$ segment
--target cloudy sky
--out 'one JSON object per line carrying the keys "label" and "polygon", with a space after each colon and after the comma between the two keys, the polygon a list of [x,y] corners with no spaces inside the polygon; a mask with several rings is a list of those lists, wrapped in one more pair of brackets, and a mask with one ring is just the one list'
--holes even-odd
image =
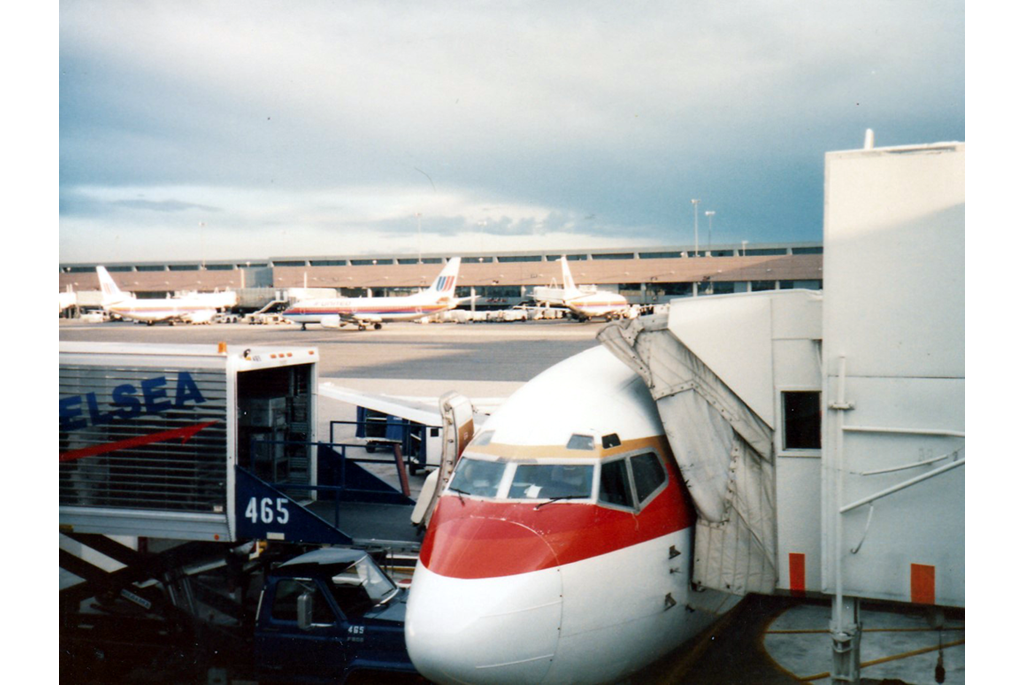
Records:
{"label": "cloudy sky", "polygon": [[881,146],[965,139],[965,4],[946,0],[601,2],[353,2],[307,0],[226,2],[65,0],[60,1],[60,261],[69,262],[264,258],[268,256],[438,252],[690,244],[693,240],[693,198],[699,198],[701,242],[706,240],[712,210],[714,243],[821,240],[823,161],[826,151],[861,147],[867,127]]}

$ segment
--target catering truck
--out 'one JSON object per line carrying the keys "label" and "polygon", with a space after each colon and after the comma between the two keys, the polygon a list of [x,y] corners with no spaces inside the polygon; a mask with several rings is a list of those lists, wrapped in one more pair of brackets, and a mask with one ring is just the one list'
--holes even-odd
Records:
{"label": "catering truck", "polygon": [[315,348],[77,343],[63,342],[60,347],[59,477],[61,672],[77,682],[131,682],[135,671],[190,682],[220,677],[295,682],[338,682],[366,672],[414,676],[403,638],[405,595],[384,570],[418,549],[417,533],[410,523],[413,501],[361,466],[346,446],[317,442],[318,352]]}

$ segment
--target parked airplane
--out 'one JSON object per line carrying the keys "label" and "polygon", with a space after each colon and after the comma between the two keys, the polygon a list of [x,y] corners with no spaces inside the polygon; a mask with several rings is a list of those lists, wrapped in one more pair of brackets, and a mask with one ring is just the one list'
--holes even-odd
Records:
{"label": "parked airplane", "polygon": [[121,291],[104,266],[96,266],[102,293],[102,306],[109,314],[123,319],[144,322],[150,325],[159,322],[209,323],[221,302],[217,300],[209,300],[202,297],[191,295],[179,298],[161,298],[157,299],[139,298]]}
{"label": "parked airplane", "polygon": [[605,291],[599,291],[588,293],[581,291],[576,285],[570,272],[567,260],[563,255],[561,262],[563,281],[563,301],[565,306],[569,308],[575,317],[579,319],[587,319],[596,317],[615,318],[625,315],[629,308],[627,300],[619,294]]}
{"label": "parked airplane", "polygon": [[349,322],[355,323],[361,331],[370,325],[379,330],[384,322],[415,320],[454,308],[462,301],[454,297],[456,282],[461,259],[456,257],[449,260],[431,287],[414,295],[395,297],[325,298],[300,301],[288,308],[283,314],[286,319],[302,325],[304,330],[307,323],[316,323],[328,328],[337,328]]}
{"label": "parked airplane", "polygon": [[493,414],[467,446],[430,519],[414,575],[406,616],[406,642],[412,660],[420,674],[436,683],[614,683],[652,663],[706,628],[737,603],[740,597],[691,587],[694,511],[649,392],[643,381],[602,346],[570,358],[527,383]]}

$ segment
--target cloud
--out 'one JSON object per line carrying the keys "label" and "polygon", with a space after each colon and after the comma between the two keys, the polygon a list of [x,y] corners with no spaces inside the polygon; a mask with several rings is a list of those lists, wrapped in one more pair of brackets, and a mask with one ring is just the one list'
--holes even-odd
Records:
{"label": "cloud", "polygon": [[215,207],[176,200],[166,200],[156,201],[141,199],[134,199],[132,200],[119,200],[111,203],[116,207],[162,212],[179,212],[189,210],[201,210],[207,212],[218,212],[222,210]]}
{"label": "cloud", "polygon": [[[424,5],[370,2],[133,3],[66,0],[60,6],[60,154],[62,259],[75,259],[62,236],[87,218],[198,215],[219,210],[207,233],[245,225],[255,232],[305,225],[311,231],[400,233],[400,225],[443,236],[464,231],[527,240],[571,227],[579,241],[606,235],[675,242],[693,196],[716,208],[716,234],[751,240],[820,239],[823,153],[858,146],[867,127],[876,128],[880,145],[964,138],[964,6],[953,2],[694,3],[541,3]],[[295,242],[296,253],[315,252],[323,244]],[[110,206],[96,203],[98,188],[108,189]],[[167,254],[168,245],[151,245],[153,255]]]}

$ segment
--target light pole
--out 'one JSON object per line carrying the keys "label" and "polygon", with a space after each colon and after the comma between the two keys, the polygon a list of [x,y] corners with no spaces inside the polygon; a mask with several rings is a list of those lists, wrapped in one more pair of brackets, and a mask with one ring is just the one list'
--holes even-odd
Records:
{"label": "light pole", "polygon": [[708,217],[709,223],[709,232],[708,249],[711,250],[712,248],[712,236],[713,218],[715,214],[715,211],[706,211],[704,216]]}
{"label": "light pole", "polygon": [[694,211],[694,234],[695,252],[695,256],[699,256],[698,219],[698,206],[701,200],[697,199],[692,199],[691,201]]}
{"label": "light pole", "polygon": [[417,220],[418,238],[417,242],[418,244],[418,264],[422,264],[422,249],[421,226],[421,213],[417,211],[416,216]]}

